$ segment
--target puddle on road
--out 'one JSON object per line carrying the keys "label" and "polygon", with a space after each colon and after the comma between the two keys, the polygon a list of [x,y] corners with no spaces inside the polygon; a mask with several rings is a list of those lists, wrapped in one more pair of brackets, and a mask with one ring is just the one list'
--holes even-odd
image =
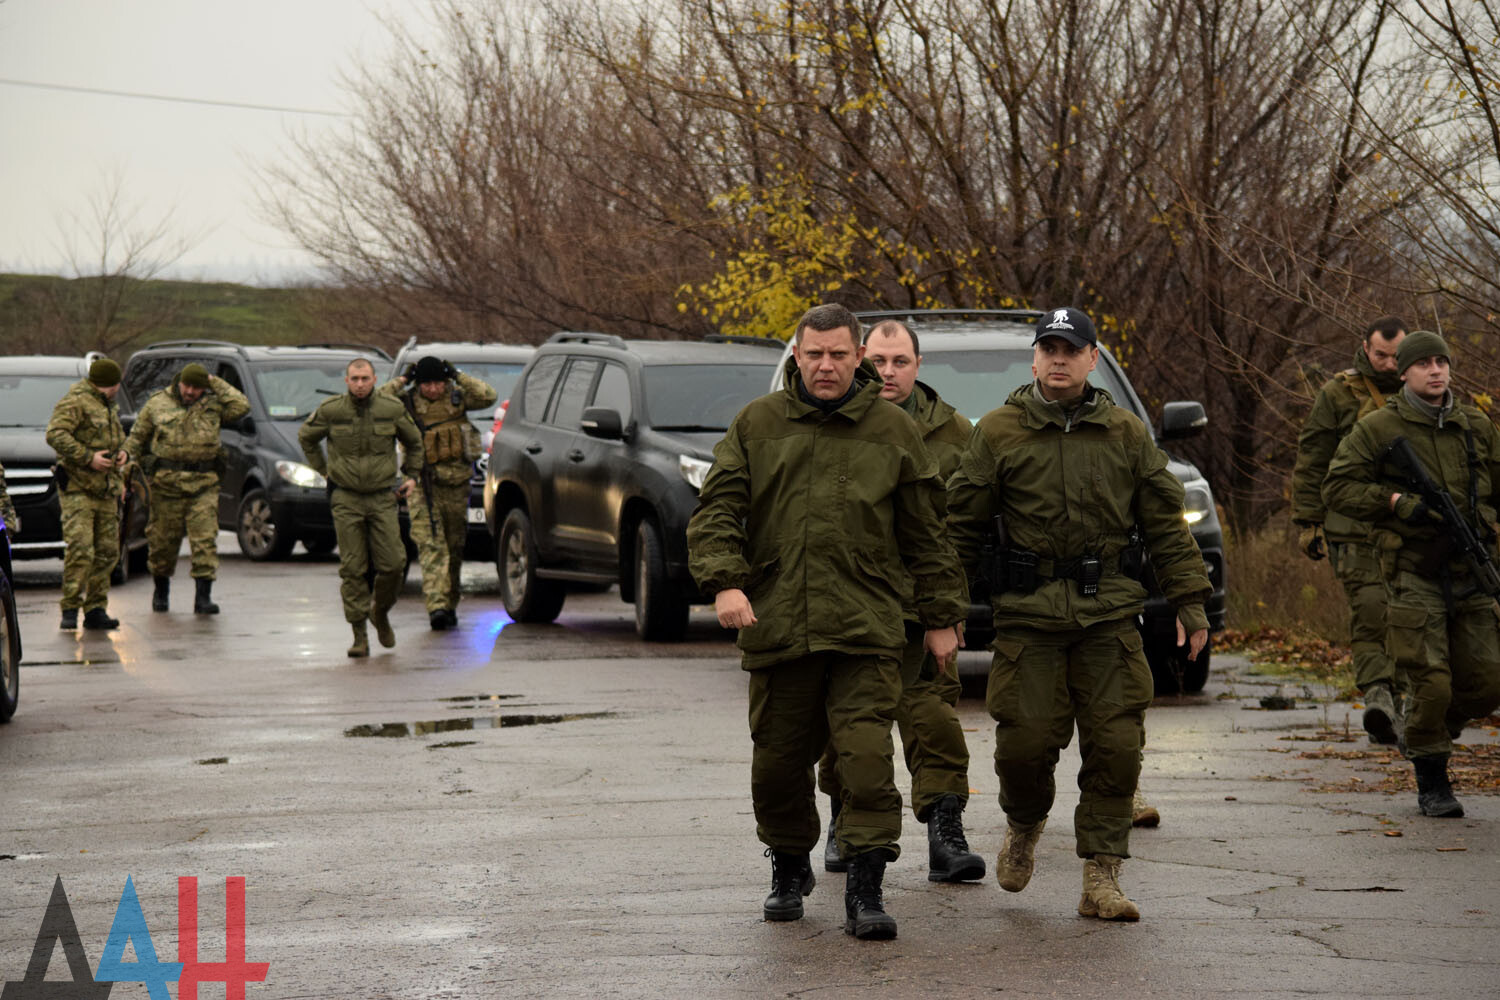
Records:
{"label": "puddle on road", "polygon": [[525,696],[518,694],[480,694],[476,695],[452,696],[435,699],[440,702],[452,704],[472,704],[476,705],[480,703],[519,699]]}
{"label": "puddle on road", "polygon": [[518,714],[468,717],[405,723],[391,723],[355,726],[344,730],[345,737],[371,737],[390,738],[425,735],[436,733],[553,724],[587,719],[614,718],[617,712],[595,712],[555,714]]}

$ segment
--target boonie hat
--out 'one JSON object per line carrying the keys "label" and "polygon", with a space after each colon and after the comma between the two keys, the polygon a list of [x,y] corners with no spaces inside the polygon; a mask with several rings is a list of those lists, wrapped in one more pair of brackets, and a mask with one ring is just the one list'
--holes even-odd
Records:
{"label": "boonie hat", "polygon": [[414,375],[414,381],[418,383],[448,380],[447,367],[442,360],[434,356],[428,355],[419,359],[416,365]]}
{"label": "boonie hat", "polygon": [[190,363],[183,368],[179,376],[179,382],[193,388],[206,389],[209,385],[209,378],[206,369],[198,363]]}
{"label": "boonie hat", "polygon": [[100,358],[91,363],[88,373],[88,380],[96,386],[103,388],[111,387],[119,384],[121,380],[121,368],[118,363],[108,358]]}
{"label": "boonie hat", "polygon": [[1094,326],[1087,314],[1080,310],[1068,307],[1051,310],[1043,314],[1036,323],[1033,345],[1045,337],[1054,336],[1062,338],[1074,346],[1080,348],[1097,346],[1097,339]]}
{"label": "boonie hat", "polygon": [[1398,373],[1404,373],[1409,366],[1424,358],[1438,356],[1451,360],[1451,356],[1447,343],[1439,334],[1424,330],[1410,332],[1400,343],[1397,352]]}

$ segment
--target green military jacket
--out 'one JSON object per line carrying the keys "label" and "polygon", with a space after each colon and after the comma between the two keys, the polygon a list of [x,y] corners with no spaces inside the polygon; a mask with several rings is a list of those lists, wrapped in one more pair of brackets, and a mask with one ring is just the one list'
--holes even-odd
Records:
{"label": "green military jacket", "polygon": [[880,380],[868,364],[857,371],[855,395],[830,415],[801,400],[796,361],[788,360],[785,389],[752,401],[738,414],[718,446],[688,530],[690,572],[707,595],[734,588],[745,591],[759,621],[738,633],[745,669],[755,669],[819,651],[893,655],[905,645],[902,605],[909,591],[917,619],[930,629],[962,622],[968,607],[967,588],[957,558],[943,534],[939,474],[914,422],[896,406],[879,397]]}
{"label": "green military jacket", "polygon": [[[1184,517],[1184,490],[1141,420],[1114,405],[1107,391],[1088,385],[1083,401],[1072,415],[1040,398],[1033,384],[1014,390],[1005,405],[986,414],[977,425],[948,488],[948,528],[951,541],[971,573],[977,569],[981,550],[993,535],[993,514],[1002,516],[1011,547],[1035,553],[1044,562],[1037,590],[992,593],[996,627],[1076,628],[1133,617],[1142,611],[1147,593],[1142,583],[1120,571],[1120,558],[1134,525],[1139,525],[1159,584],[1190,632],[1208,625],[1203,603],[1211,590],[1200,552]],[[1087,555],[1098,555],[1103,572],[1096,595],[1083,596],[1075,578],[1051,578],[1046,567]]]}
{"label": "green military jacket", "polygon": [[149,475],[152,487],[173,494],[192,495],[217,486],[219,477],[213,469],[185,469],[171,467],[178,464],[205,465],[215,463],[221,452],[220,432],[223,423],[236,421],[250,412],[246,395],[218,376],[210,376],[208,389],[190,407],[181,399],[178,378],[169,386],[152,395],[137,415],[125,448]]}
{"label": "green military jacket", "polygon": [[8,533],[13,537],[19,532],[20,528],[19,518],[6,488],[3,466],[0,466],[0,518],[3,522]]}
{"label": "green military jacket", "polygon": [[1356,349],[1353,366],[1327,381],[1319,391],[1298,439],[1298,452],[1292,480],[1292,519],[1300,524],[1323,524],[1325,535],[1332,541],[1367,541],[1371,524],[1326,508],[1322,494],[1323,482],[1338,445],[1360,419],[1385,405],[1387,394],[1398,393],[1401,387],[1399,376],[1375,372],[1362,347]]}
{"label": "green military jacket", "polygon": [[379,391],[403,403],[422,435],[424,460],[437,484],[451,486],[469,483],[473,464],[481,453],[480,436],[466,415],[466,411],[494,406],[499,396],[491,386],[476,378],[460,373],[437,400],[428,400],[414,385],[408,389],[402,379],[394,379],[381,386]]}
{"label": "green military jacket", "polygon": [[[1403,391],[1392,396],[1385,406],[1359,421],[1338,447],[1323,485],[1323,499],[1329,509],[1372,524],[1371,541],[1384,552],[1400,550],[1395,565],[1412,571],[1437,542],[1441,529],[1435,522],[1410,525],[1397,518],[1390,506],[1391,494],[1413,492],[1393,466],[1380,460],[1383,450],[1398,436],[1405,436],[1432,479],[1445,489],[1481,538],[1491,538],[1496,520],[1497,499],[1495,492],[1500,483],[1500,438],[1492,421],[1474,406],[1458,404],[1439,421],[1414,407]],[[1472,435],[1475,461],[1471,471],[1466,438]],[[1450,561],[1449,566],[1461,573],[1468,572],[1461,558]],[[1471,476],[1478,505],[1477,514],[1469,503]]]}
{"label": "green military jacket", "polygon": [[123,449],[126,437],[119,420],[117,406],[86,379],[75,382],[55,406],[45,434],[46,443],[56,452],[68,478],[68,492],[79,491],[99,498],[119,496],[124,488],[123,469],[113,466],[103,471],[89,467],[94,453],[102,450],[114,454]]}
{"label": "green military jacket", "polygon": [[925,446],[938,463],[939,477],[945,483],[957,468],[963,451],[973,430],[973,425],[926,384],[918,381],[914,386],[912,394],[902,407],[916,422],[921,432]]}
{"label": "green military jacket", "polygon": [[[389,395],[373,392],[362,401],[348,393],[325,400],[307,419],[299,431],[298,438],[309,466],[326,477],[334,486],[359,493],[372,493],[393,488],[398,470],[396,446],[399,441],[405,453],[399,469],[404,476],[415,480],[420,476],[423,460],[422,438],[402,403]],[[328,443],[326,460],[322,444],[325,437]]]}

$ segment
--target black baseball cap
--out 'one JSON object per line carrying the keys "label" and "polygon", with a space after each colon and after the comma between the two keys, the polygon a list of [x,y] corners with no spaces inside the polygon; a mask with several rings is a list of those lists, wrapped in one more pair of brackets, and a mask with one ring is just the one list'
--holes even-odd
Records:
{"label": "black baseball cap", "polygon": [[1036,323],[1033,345],[1045,337],[1054,336],[1062,338],[1077,348],[1097,346],[1097,338],[1094,326],[1088,315],[1080,310],[1069,307],[1065,307],[1046,311]]}

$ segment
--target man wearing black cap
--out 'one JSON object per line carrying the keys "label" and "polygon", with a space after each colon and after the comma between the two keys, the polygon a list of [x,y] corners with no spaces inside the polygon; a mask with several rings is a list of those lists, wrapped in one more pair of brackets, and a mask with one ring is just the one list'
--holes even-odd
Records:
{"label": "man wearing black cap", "polygon": [[111,359],[101,357],[92,362],[87,377],[75,383],[56,405],[46,431],[46,442],[57,452],[63,538],[65,543],[60,628],[69,631],[78,627],[78,609],[84,609],[83,628],[101,630],[117,628],[120,622],[107,614],[109,576],[120,557],[117,502],[125,489],[124,467],[128,459],[115,401],[122,368]]}
{"label": "man wearing black cap", "polygon": [[1211,590],[1200,553],[1184,518],[1184,490],[1146,427],[1087,379],[1099,360],[1094,325],[1081,310],[1066,308],[1045,312],[1035,325],[1033,383],[1015,389],[1004,405],[981,418],[948,485],[949,538],[973,575],[980,551],[993,544],[1001,550],[998,565],[989,571],[996,633],[986,706],[996,722],[995,763],[1008,830],[996,871],[1002,889],[1019,893],[1031,879],[1036,845],[1055,797],[1054,767],[1077,725],[1082,756],[1075,824],[1077,854],[1084,860],[1080,915],[1112,920],[1138,920],[1140,910],[1121,890],[1117,876],[1128,845],[1143,739],[1143,716],[1152,696],[1152,678],[1134,622],[1145,606],[1146,590],[1124,564],[1133,528],[1139,529],[1161,588],[1178,613],[1179,639],[1196,658],[1206,642],[1208,621],[1202,604]]}
{"label": "man wearing black cap", "polygon": [[1451,748],[1469,719],[1488,716],[1500,703],[1500,639],[1493,597],[1478,587],[1472,566],[1452,544],[1453,530],[1413,487],[1387,450],[1396,440],[1405,439],[1429,478],[1450,495],[1461,517],[1494,557],[1494,525],[1500,500],[1500,436],[1491,420],[1476,407],[1458,403],[1449,387],[1451,353],[1444,339],[1433,332],[1414,331],[1399,345],[1397,360],[1404,388],[1383,407],[1361,420],[1339,445],[1322,488],[1328,508],[1373,524],[1372,540],[1383,559],[1387,587],[1386,644],[1399,672],[1404,670],[1409,684],[1408,710],[1400,744],[1414,766],[1420,813],[1437,817],[1460,817],[1464,810],[1453,795],[1447,769]]}
{"label": "man wearing black cap", "polygon": [[380,389],[402,401],[423,436],[424,462],[419,480],[407,502],[411,535],[418,548],[424,597],[431,629],[442,630],[456,626],[463,550],[467,532],[468,505],[472,467],[481,450],[479,435],[465,413],[469,410],[492,407],[499,396],[494,388],[478,379],[457,371],[451,364],[429,354]]}
{"label": "man wearing black cap", "polygon": [[216,548],[220,442],[222,424],[239,420],[250,411],[246,396],[223,379],[210,375],[200,364],[190,363],[181,370],[174,384],[155,393],[140,410],[125,447],[148,475],[152,498],[147,532],[149,563],[155,586],[151,610],[162,613],[169,609],[169,587],[184,534],[188,537],[192,561],[191,574],[196,586],[194,613],[215,615],[220,609],[210,596],[218,565]]}

